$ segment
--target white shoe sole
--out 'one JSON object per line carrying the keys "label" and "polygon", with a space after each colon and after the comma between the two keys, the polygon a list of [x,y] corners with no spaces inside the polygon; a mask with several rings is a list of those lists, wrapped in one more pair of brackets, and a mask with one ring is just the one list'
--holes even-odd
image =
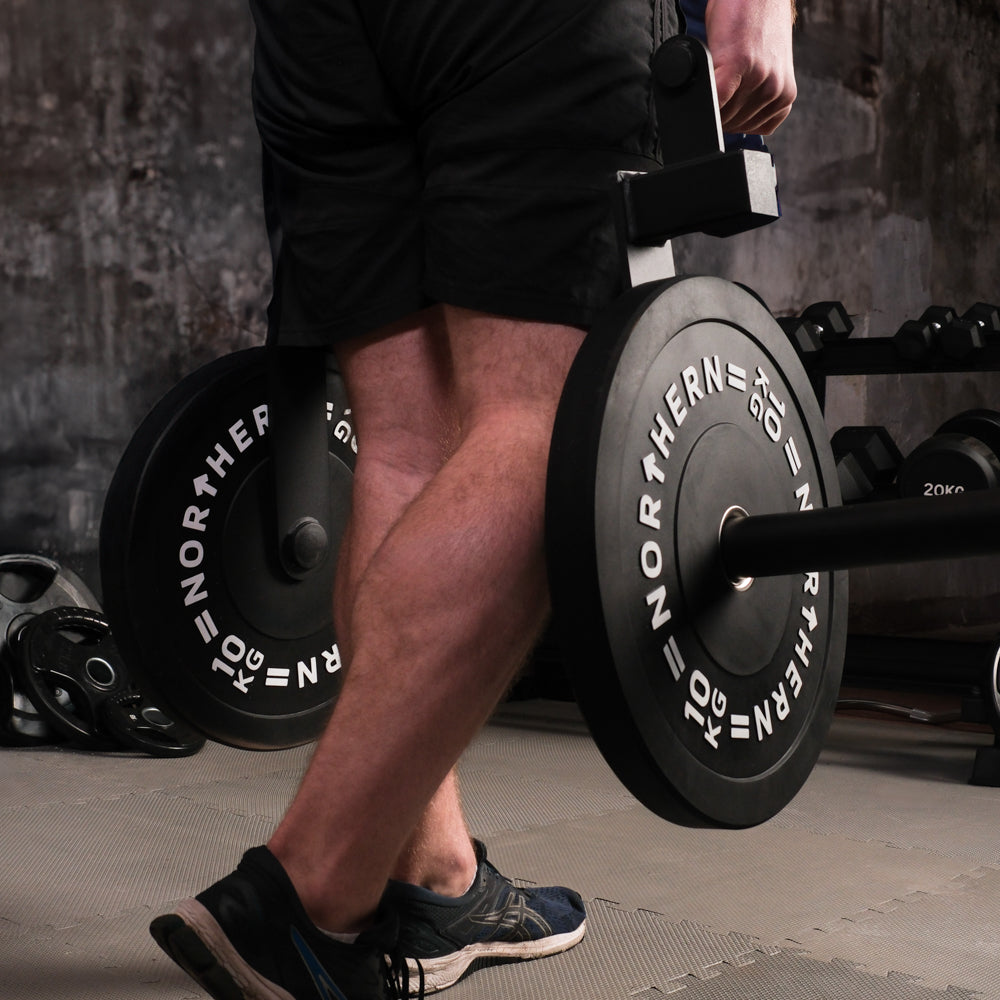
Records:
{"label": "white shoe sole", "polygon": [[[574,931],[537,940],[484,942],[470,945],[458,951],[442,957],[418,960],[423,971],[424,989],[427,994],[442,990],[455,984],[473,963],[478,961],[529,960],[553,955],[567,950],[577,944],[584,937],[586,930],[586,920]],[[406,959],[410,969],[411,995],[417,995],[419,976],[416,959]]]}

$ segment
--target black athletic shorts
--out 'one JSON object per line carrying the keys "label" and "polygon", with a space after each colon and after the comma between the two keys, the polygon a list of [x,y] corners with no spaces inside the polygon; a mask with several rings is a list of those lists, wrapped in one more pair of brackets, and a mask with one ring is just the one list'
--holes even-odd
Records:
{"label": "black athletic shorts", "polygon": [[648,67],[655,47],[678,27],[674,0],[250,0],[257,27],[253,83],[254,109],[262,141],[265,210],[275,267],[270,332],[286,345],[323,344],[364,333],[437,301],[519,318],[588,327],[597,311],[620,291],[619,252],[609,195],[617,169],[649,170],[659,157]]}

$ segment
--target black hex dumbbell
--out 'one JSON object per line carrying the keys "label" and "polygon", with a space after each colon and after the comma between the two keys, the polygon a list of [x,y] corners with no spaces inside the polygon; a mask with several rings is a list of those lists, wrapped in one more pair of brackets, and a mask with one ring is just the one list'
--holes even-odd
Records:
{"label": "black hex dumbbell", "polygon": [[823,301],[812,304],[802,311],[801,317],[814,323],[817,327],[823,342],[841,341],[848,338],[853,331],[854,325],[844,305],[838,301]]}
{"label": "black hex dumbbell", "polygon": [[894,493],[894,482],[903,456],[886,428],[881,426],[847,426],[839,429],[830,440],[836,463],[842,498],[845,503],[880,498],[887,498]]}
{"label": "black hex dumbbell", "polygon": [[961,413],[942,424],[933,436],[916,447],[901,465],[898,476],[899,496],[934,496],[1000,487],[1000,413],[982,408]]}
{"label": "black hex dumbbell", "polygon": [[911,361],[918,361],[924,358],[934,350],[941,332],[957,319],[957,315],[951,307],[943,306],[929,306],[918,319],[905,321],[893,337],[895,347],[900,356]]}
{"label": "black hex dumbbell", "polygon": [[811,304],[797,317],[783,317],[778,319],[778,323],[795,346],[799,353],[805,355],[818,353],[825,343],[847,339],[854,329],[853,322],[842,303],[835,301],[824,301]]}
{"label": "black hex dumbbell", "polygon": [[818,329],[815,324],[800,317],[779,317],[777,321],[800,355],[813,355],[822,350],[823,342]]}
{"label": "black hex dumbbell", "polygon": [[942,353],[957,360],[964,360],[980,350],[1000,333],[1000,307],[980,302],[967,309],[960,318],[954,319],[942,328],[939,337]]}

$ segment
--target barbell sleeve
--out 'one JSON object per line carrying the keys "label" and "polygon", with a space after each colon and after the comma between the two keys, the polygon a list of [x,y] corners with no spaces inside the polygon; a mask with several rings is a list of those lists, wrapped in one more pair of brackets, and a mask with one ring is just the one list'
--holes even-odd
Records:
{"label": "barbell sleeve", "polygon": [[750,578],[975,556],[1000,552],[1000,489],[972,491],[948,496],[883,501],[789,513],[727,517],[720,529],[720,554],[727,575],[734,581]]}

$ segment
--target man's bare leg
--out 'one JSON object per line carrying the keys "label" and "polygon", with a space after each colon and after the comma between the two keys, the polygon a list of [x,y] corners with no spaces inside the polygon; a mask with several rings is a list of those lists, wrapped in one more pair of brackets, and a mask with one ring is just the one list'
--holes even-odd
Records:
{"label": "man's bare leg", "polygon": [[[458,433],[448,346],[442,307],[437,306],[368,337],[353,349],[349,363],[353,383],[377,390],[358,401],[360,449],[355,472],[356,499],[343,537],[334,609],[338,640],[345,658],[350,656],[351,617],[358,583],[392,526],[438,471],[456,446]],[[469,885],[476,870],[476,858],[459,797],[457,775],[452,771],[432,798],[389,876],[447,895],[461,895]],[[408,373],[405,394],[378,392],[388,365],[403,366]]]}
{"label": "man's bare leg", "polygon": [[[269,846],[288,871],[312,919],[330,930],[349,931],[364,927],[374,911],[386,881],[427,806],[467,743],[482,725],[530,651],[548,612],[543,546],[544,477],[553,419],[564,378],[584,334],[575,328],[516,322],[450,308],[445,311],[456,407],[460,423],[457,449],[408,507],[376,552],[359,582],[351,626],[351,670],[330,726],[322,738],[299,792]],[[342,358],[350,396],[362,400],[366,389],[351,383],[350,347]],[[390,393],[405,370],[382,368],[382,390]]]}
{"label": "man's bare leg", "polygon": [[437,790],[418,822],[390,872],[392,879],[425,888],[442,895],[456,897],[465,893],[474,879],[477,869],[477,860],[472,840],[461,804],[457,772],[453,768]]}

